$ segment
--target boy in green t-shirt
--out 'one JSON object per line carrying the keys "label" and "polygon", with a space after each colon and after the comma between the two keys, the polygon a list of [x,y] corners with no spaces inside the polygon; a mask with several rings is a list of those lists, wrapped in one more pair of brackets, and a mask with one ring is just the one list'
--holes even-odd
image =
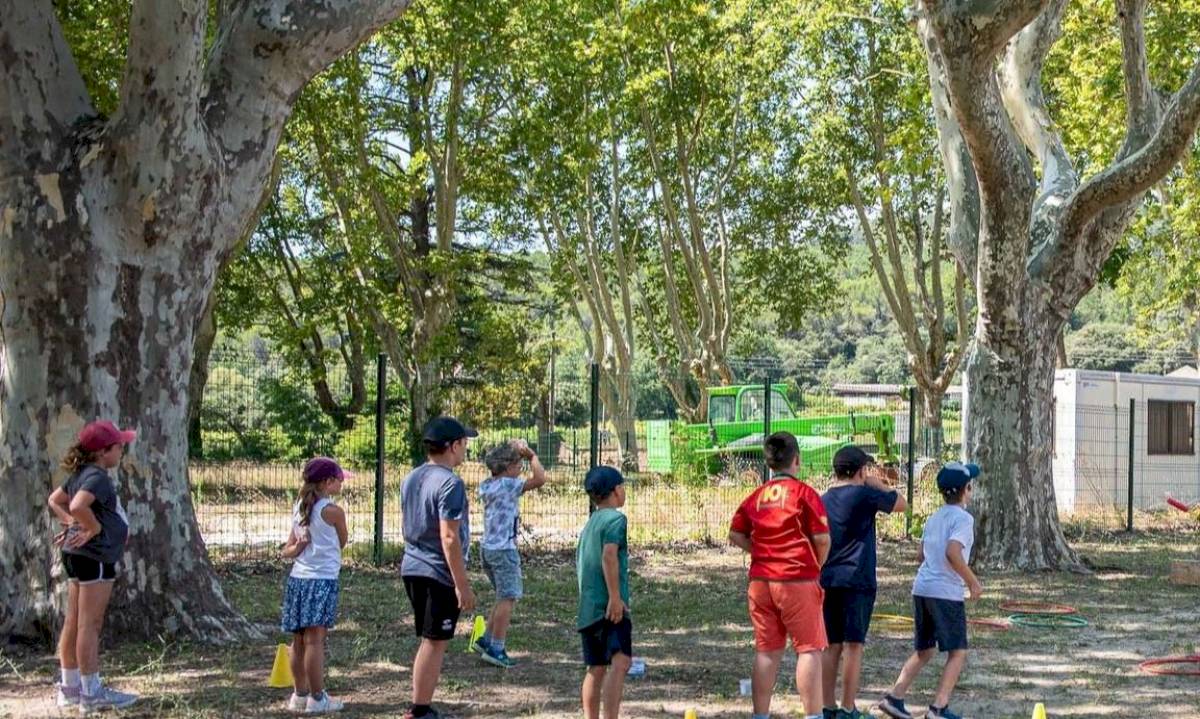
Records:
{"label": "boy in green t-shirt", "polygon": [[602,698],[606,719],[617,719],[626,675],[631,663],[632,649],[632,627],[629,608],[630,599],[628,577],[627,519],[618,509],[626,500],[623,476],[613,467],[602,466],[591,468],[585,478],[585,488],[596,507],[580,535],[576,561],[579,593],[577,628],[581,635],[584,664],[588,667],[581,687],[585,719],[599,719]]}

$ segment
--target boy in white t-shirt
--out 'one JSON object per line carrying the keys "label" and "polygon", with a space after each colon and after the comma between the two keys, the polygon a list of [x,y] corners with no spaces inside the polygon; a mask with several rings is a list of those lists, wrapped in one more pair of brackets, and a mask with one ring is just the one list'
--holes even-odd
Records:
{"label": "boy in white t-shirt", "polygon": [[963,719],[948,708],[949,699],[966,661],[968,646],[964,591],[969,591],[970,600],[977,600],[982,592],[982,586],[968,565],[974,537],[974,519],[965,509],[973,489],[973,480],[981,474],[978,465],[954,462],[944,465],[937,477],[937,485],[946,503],[926,521],[918,558],[921,563],[913,588],[914,612],[914,652],[906,662],[894,686],[877,707],[893,719],[913,719],[904,702],[904,696],[921,670],[934,654],[934,648],[949,654],[934,700],[925,716],[931,719]]}
{"label": "boy in white t-shirt", "polygon": [[[510,668],[515,663],[506,653],[507,632],[516,601],[523,596],[521,564],[516,542],[519,519],[519,501],[522,493],[540,488],[546,482],[546,473],[537,456],[524,440],[515,440],[490,450],[483,461],[493,475],[481,484],[479,492],[484,506],[485,529],[481,544],[482,563],[488,578],[496,592],[496,604],[489,618],[486,633],[470,646],[485,662],[503,668]],[[531,477],[527,480],[520,477],[524,459],[530,462]]]}

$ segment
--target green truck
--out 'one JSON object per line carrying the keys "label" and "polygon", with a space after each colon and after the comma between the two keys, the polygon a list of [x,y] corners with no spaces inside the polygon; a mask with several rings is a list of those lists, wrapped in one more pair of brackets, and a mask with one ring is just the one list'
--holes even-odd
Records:
{"label": "green truck", "polygon": [[[646,422],[647,469],[654,472],[667,473],[688,469],[709,474],[719,474],[733,468],[751,466],[761,461],[764,424],[765,394],[763,384],[708,387],[708,418],[706,423],[690,424],[681,421],[659,420]],[[898,459],[894,447],[895,419],[894,414],[878,412],[799,416],[787,399],[787,384],[774,384],[770,396],[771,431],[787,431],[796,435],[801,452],[802,468],[806,475],[829,473],[832,468],[832,457],[838,449],[851,443],[872,444],[877,461],[893,465]]]}

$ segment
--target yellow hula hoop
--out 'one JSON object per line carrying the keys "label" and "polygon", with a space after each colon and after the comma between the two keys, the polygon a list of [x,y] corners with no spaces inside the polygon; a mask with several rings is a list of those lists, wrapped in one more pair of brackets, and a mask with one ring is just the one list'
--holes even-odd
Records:
{"label": "yellow hula hoop", "polygon": [[914,625],[914,620],[910,617],[894,614],[878,613],[871,616],[871,623],[882,627],[900,629],[906,629]]}

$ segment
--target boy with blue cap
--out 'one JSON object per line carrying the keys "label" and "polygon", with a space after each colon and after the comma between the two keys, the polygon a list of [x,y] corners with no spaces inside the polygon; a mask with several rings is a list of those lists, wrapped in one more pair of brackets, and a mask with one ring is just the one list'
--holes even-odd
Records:
{"label": "boy with blue cap", "polygon": [[968,565],[974,537],[974,519],[965,509],[973,490],[973,480],[981,474],[978,465],[952,462],[942,467],[937,476],[937,485],[946,503],[926,521],[918,558],[921,563],[913,588],[914,612],[914,652],[906,662],[894,686],[877,707],[893,719],[913,719],[905,706],[904,697],[917,675],[933,656],[935,647],[949,655],[933,701],[925,716],[931,719],[963,719],[948,708],[949,699],[966,661],[968,648],[964,590],[968,592],[971,600],[976,600],[982,595],[982,586]]}
{"label": "boy with blue cap", "polygon": [[591,468],[585,477],[585,489],[596,507],[581,533],[577,550],[577,574],[579,593],[577,628],[581,635],[583,659],[587,669],[582,686],[582,702],[586,719],[599,719],[602,699],[606,719],[617,719],[626,675],[631,663],[632,651],[632,626],[629,610],[630,597],[628,575],[627,519],[618,509],[625,504],[624,477],[615,469],[606,465]]}

